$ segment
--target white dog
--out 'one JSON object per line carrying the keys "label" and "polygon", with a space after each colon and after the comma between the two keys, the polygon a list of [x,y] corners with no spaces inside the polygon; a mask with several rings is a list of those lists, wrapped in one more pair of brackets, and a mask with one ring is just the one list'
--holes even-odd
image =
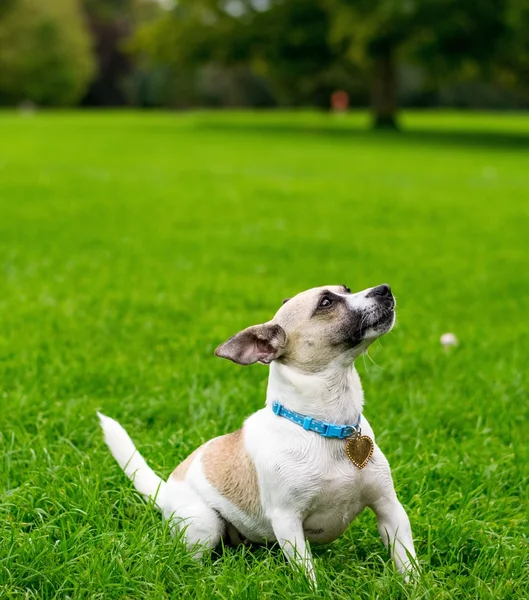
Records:
{"label": "white dog", "polygon": [[164,483],[148,466],[123,428],[111,418],[99,414],[106,441],[113,455],[140,493],[153,499],[166,518],[183,531],[188,546],[199,558],[204,550],[217,546],[222,538],[235,543],[245,538],[254,542],[277,540],[291,564],[300,566],[312,581],[316,581],[308,542],[325,543],[335,540],[366,506],[376,513],[380,535],[391,551],[399,571],[405,573],[413,568],[415,555],[409,520],[395,493],[389,465],[384,455],[374,441],[373,430],[363,415],[363,391],[353,362],[377,338],[391,329],[395,321],[394,298],[388,285],[381,285],[355,294],[344,286],[328,286],[311,289],[285,301],[271,321],[245,329],[218,347],[215,354],[243,365],[259,362],[271,365],[265,407],[246,419],[241,429],[206,442],[185,459]]}

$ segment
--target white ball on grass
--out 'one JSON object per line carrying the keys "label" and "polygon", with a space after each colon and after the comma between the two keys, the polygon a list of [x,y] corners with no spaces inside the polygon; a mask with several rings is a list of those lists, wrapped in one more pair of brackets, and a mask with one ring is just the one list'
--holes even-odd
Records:
{"label": "white ball on grass", "polygon": [[440,342],[442,346],[455,346],[459,343],[457,338],[454,333],[449,332],[443,334],[440,339]]}

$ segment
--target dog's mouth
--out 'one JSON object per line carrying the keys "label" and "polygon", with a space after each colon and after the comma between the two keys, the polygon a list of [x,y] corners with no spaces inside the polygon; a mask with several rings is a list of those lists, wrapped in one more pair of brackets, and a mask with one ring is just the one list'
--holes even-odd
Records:
{"label": "dog's mouth", "polygon": [[390,329],[393,325],[395,320],[395,312],[394,307],[384,309],[383,313],[370,325],[370,328],[380,328],[388,326]]}
{"label": "dog's mouth", "polygon": [[357,336],[355,336],[358,341],[361,341],[378,338],[391,330],[395,322],[395,311],[394,306],[389,307],[381,307],[375,312],[365,316],[361,319],[360,326]]}

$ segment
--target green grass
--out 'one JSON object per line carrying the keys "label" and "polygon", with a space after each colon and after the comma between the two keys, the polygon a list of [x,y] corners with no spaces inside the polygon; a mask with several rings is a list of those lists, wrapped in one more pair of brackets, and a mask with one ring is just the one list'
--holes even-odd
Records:
{"label": "green grass", "polygon": [[[338,118],[310,113],[169,114],[102,113],[0,114],[0,595],[4,598],[311,598],[310,588],[288,569],[278,549],[234,549],[195,564],[151,507],[145,506],[104,447],[94,412],[99,409],[123,422],[154,470],[165,477],[198,443],[239,427],[244,417],[263,405],[267,371],[263,366],[241,368],[212,356],[216,345],[243,327],[269,319],[285,297],[315,285],[344,282],[356,290],[388,281],[399,301],[399,327],[371,349],[374,362],[357,360],[366,392],[366,413],[391,464],[398,492],[410,515],[423,575],[417,583],[406,587],[388,560],[371,513],[363,513],[336,543],[314,548],[321,598],[518,598],[528,598],[527,489],[528,462],[527,435],[529,328],[529,115],[406,114],[403,134],[377,134],[364,130],[366,114]],[[439,336],[453,330],[462,342],[449,353],[440,349]]]}

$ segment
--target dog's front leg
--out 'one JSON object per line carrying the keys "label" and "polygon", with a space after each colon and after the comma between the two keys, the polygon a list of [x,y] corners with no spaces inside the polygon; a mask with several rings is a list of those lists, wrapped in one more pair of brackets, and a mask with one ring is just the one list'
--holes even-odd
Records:
{"label": "dog's front leg", "polygon": [[407,580],[410,573],[416,568],[415,559],[415,553],[410,523],[406,512],[394,492],[387,496],[383,496],[374,503],[371,507],[375,513],[377,518],[379,532],[386,547],[390,548],[391,554],[395,562],[399,572],[405,574]]}
{"label": "dog's front leg", "polygon": [[275,510],[271,516],[271,521],[275,536],[291,566],[301,568],[311,583],[316,587],[316,578],[309,544],[305,537],[303,529],[303,524],[300,516],[288,511],[282,510]]}

